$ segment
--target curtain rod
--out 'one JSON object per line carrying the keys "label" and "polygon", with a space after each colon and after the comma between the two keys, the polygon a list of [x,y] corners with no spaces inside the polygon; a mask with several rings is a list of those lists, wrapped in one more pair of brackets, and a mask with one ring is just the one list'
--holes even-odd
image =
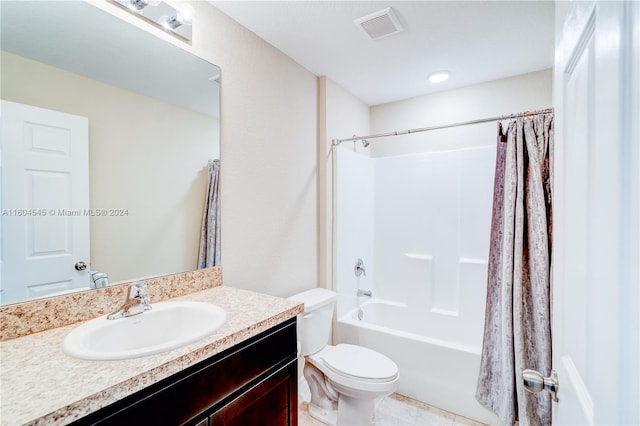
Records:
{"label": "curtain rod", "polygon": [[520,113],[489,118],[480,119],[463,122],[427,127],[399,131],[363,136],[355,136],[351,138],[343,139],[332,139],[332,145],[336,146],[344,142],[378,138],[383,137],[404,135],[414,133],[449,128],[469,125],[483,123],[487,122],[504,120],[514,118],[553,112],[553,108],[544,109],[535,111],[528,111]]}

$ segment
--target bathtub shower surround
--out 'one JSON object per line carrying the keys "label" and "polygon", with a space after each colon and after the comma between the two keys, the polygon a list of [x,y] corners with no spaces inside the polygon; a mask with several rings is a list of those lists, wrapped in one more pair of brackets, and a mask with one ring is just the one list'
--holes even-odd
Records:
{"label": "bathtub shower surround", "polygon": [[[498,144],[495,172],[495,184],[487,293],[486,319],[481,369],[476,396],[479,401],[496,413],[505,424],[536,425],[551,424],[551,395],[545,392],[536,394],[525,392],[520,375],[523,369],[535,369],[546,375],[551,372],[550,278],[551,260],[551,185],[550,154],[553,150],[553,113],[526,118],[519,118],[510,122],[505,133],[499,127]],[[513,318],[512,323],[502,318]]]}
{"label": "bathtub shower surround", "polygon": [[[374,217],[374,191],[375,161],[365,156],[356,154],[351,151],[351,144],[345,144],[335,149],[337,164],[337,189],[335,193],[338,220],[335,220],[337,245],[336,249],[335,268],[336,282],[341,284],[334,289],[338,292],[337,312],[338,318],[355,308],[359,302],[358,289],[371,290],[375,295],[374,280],[376,273],[373,249]],[[366,273],[356,276],[354,266],[360,258],[366,267]]]}
{"label": "bathtub shower surround", "polygon": [[[377,158],[371,158],[351,152],[347,143],[337,148],[336,235],[336,287],[339,294],[337,335],[338,343],[351,343],[371,348],[391,358],[400,368],[399,393],[486,423],[495,423],[498,419],[475,400],[474,392],[479,370],[482,341],[494,166],[495,162],[495,146]],[[361,257],[367,266],[367,276],[354,277],[354,259]],[[358,288],[372,290],[373,298],[356,298]],[[362,306],[362,320],[358,319],[358,301]]]}

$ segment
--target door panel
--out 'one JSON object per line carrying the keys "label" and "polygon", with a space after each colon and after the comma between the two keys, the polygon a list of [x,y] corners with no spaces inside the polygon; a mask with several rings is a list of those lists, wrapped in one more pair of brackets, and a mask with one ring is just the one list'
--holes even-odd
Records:
{"label": "door panel", "polygon": [[[561,234],[565,243],[564,270],[562,276],[556,275],[557,282],[562,286],[554,286],[554,292],[562,292],[565,302],[562,310],[553,313],[556,320],[554,327],[564,339],[560,359],[554,361],[554,367],[562,378],[561,387],[564,395],[571,393],[571,402],[562,400],[562,408],[568,408],[568,412],[562,411],[554,420],[561,423],[593,424],[593,407],[592,398],[586,383],[588,379],[588,351],[589,303],[587,290],[589,257],[588,248],[588,238],[590,223],[589,209],[590,199],[589,173],[591,157],[590,151],[593,135],[591,107],[593,100],[592,81],[593,77],[594,43],[592,30],[585,29],[583,41],[575,52],[570,65],[565,72],[565,125],[561,148],[564,154],[564,166],[561,170],[566,190],[558,201],[563,204],[564,221],[559,222],[557,232]],[[554,354],[558,350],[554,344]],[[564,412],[566,420],[561,417]]]}
{"label": "door panel", "polygon": [[86,271],[75,271],[74,264],[79,261],[89,262],[88,120],[82,117],[11,102],[2,101],[2,250],[3,260],[0,286],[4,303],[36,297],[59,291],[89,286],[89,278]]}
{"label": "door panel", "polygon": [[[638,391],[638,333],[637,329],[638,291],[637,260],[627,256],[630,250],[637,252],[638,234],[637,182],[631,182],[629,171],[640,167],[638,157],[627,155],[637,149],[638,141],[630,136],[635,121],[630,112],[631,100],[639,94],[631,89],[637,79],[629,71],[630,58],[639,55],[632,42],[633,27],[640,23],[629,18],[630,9],[637,7],[628,1],[572,2],[557,35],[555,70],[556,142],[554,168],[553,327],[553,365],[559,377],[559,402],[554,404],[553,424],[636,424],[640,421],[637,403]],[[628,403],[630,394],[635,399],[635,404]]]}

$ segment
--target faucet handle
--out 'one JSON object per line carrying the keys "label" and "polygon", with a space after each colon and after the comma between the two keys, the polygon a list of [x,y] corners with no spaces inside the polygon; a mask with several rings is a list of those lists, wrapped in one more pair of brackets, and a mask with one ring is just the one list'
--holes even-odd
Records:
{"label": "faucet handle", "polygon": [[141,281],[130,283],[129,288],[129,292],[128,299],[133,300],[139,300],[140,304],[144,306],[144,310],[151,310],[150,299],[145,293],[146,285]]}
{"label": "faucet handle", "polygon": [[142,300],[143,309],[146,311],[150,310],[152,309],[152,305],[150,303],[150,298],[148,297],[144,297]]}
{"label": "faucet handle", "polygon": [[130,283],[122,306],[116,311],[108,315],[107,314],[107,319],[112,320],[136,315],[152,309],[149,298],[144,293],[146,285],[141,281]]}
{"label": "faucet handle", "polygon": [[135,281],[137,282],[134,282],[129,285],[129,289],[128,298],[131,299],[142,299],[146,298],[144,292],[146,288],[145,284],[144,283],[140,281]]}
{"label": "faucet handle", "polygon": [[366,277],[366,271],[363,260],[361,258],[357,258],[355,266],[354,269],[355,276],[358,277],[364,274]]}

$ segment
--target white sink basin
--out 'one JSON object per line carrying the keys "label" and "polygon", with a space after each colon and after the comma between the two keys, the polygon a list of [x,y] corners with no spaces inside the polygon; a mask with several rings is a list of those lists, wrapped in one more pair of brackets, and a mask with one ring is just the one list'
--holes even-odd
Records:
{"label": "white sink basin", "polygon": [[127,359],[155,354],[170,350],[192,343],[213,333],[223,325],[226,319],[226,312],[218,306],[206,303],[187,301],[170,301],[152,304],[152,309],[141,314],[119,319],[109,320],[104,316],[89,321],[73,329],[64,339],[63,350],[67,355],[78,358],[93,360],[112,360]]}

